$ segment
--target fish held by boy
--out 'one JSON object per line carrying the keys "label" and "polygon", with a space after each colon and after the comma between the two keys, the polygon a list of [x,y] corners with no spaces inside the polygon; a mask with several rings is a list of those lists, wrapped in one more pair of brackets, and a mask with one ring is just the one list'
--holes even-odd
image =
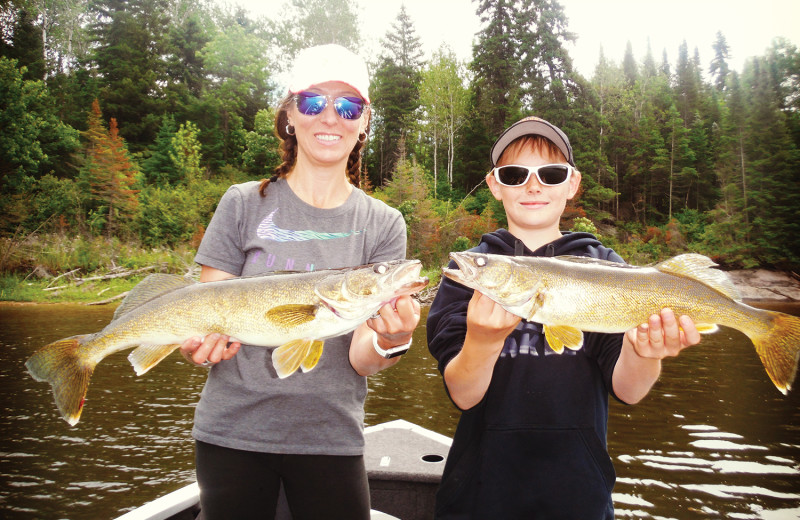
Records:
{"label": "fish held by boy", "polygon": [[450,255],[460,269],[443,269],[443,274],[454,281],[483,293],[511,313],[530,321],[542,323],[548,345],[559,354],[566,348],[577,350],[583,345],[583,331],[609,333],[624,332],[646,322],[649,316],[668,306],[677,315],[688,315],[701,333],[715,332],[720,324],[739,330],[750,338],[771,380],[782,393],[786,394],[795,379],[800,348],[800,318],[778,312],[757,309],[742,303],[740,295],[727,274],[711,267],[716,265],[710,258],[697,254],[683,254],[649,267],[639,267],[590,258],[570,256],[548,257],[524,257],[465,252],[457,252]]}
{"label": "fish held by boy", "polygon": [[244,344],[279,347],[272,353],[273,365],[279,377],[287,377],[299,369],[306,372],[314,368],[321,356],[325,339],[352,331],[386,304],[402,296],[416,293],[427,285],[428,279],[420,276],[421,264],[418,260],[397,260],[358,267],[235,278],[215,282],[197,283],[179,276],[160,274],[150,275],[133,288],[117,309],[111,322],[99,332],[62,339],[40,349],[27,360],[26,367],[35,380],[50,382],[60,414],[71,426],[79,421],[91,376],[97,364],[112,353],[136,346],[128,357],[138,376],[145,373],[191,337],[221,332]]}

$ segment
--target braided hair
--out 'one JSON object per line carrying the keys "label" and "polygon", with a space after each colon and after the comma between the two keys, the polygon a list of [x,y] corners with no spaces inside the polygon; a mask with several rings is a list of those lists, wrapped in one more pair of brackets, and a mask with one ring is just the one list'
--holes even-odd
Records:
{"label": "braided hair", "polygon": [[[266,191],[269,184],[288,174],[295,165],[297,158],[297,139],[293,132],[289,133],[288,113],[294,100],[294,94],[288,94],[278,105],[275,123],[275,132],[281,143],[281,149],[282,163],[276,167],[273,176],[267,179],[262,179],[260,185],[259,192],[262,197],[266,196]],[[359,139],[348,157],[347,166],[347,173],[350,183],[356,187],[360,187],[360,174],[362,153],[370,128],[370,122],[368,122],[363,140]]]}

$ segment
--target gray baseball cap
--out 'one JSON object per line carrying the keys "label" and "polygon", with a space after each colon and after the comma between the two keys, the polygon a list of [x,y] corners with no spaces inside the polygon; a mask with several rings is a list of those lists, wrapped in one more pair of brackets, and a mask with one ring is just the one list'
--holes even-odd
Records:
{"label": "gray baseball cap", "polygon": [[568,138],[559,128],[545,120],[534,116],[530,116],[520,120],[512,125],[503,132],[493,145],[490,154],[493,168],[504,151],[513,141],[520,137],[528,135],[539,136],[545,137],[553,143],[564,154],[569,164],[575,167],[573,151]]}

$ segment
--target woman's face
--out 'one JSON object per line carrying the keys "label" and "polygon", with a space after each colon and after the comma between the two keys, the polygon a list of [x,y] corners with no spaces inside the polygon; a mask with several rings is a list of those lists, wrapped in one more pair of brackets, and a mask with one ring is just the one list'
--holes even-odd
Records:
{"label": "woman's face", "polygon": [[328,96],[327,105],[318,115],[305,115],[298,110],[296,103],[292,103],[289,113],[289,124],[294,127],[298,146],[298,162],[307,161],[316,166],[332,166],[343,162],[345,167],[350,153],[355,146],[360,134],[366,131],[370,111],[366,107],[359,119],[345,119],[336,112],[332,100],[341,96],[351,96],[360,97],[357,92],[346,84],[338,82],[326,82],[309,88],[305,91]]}

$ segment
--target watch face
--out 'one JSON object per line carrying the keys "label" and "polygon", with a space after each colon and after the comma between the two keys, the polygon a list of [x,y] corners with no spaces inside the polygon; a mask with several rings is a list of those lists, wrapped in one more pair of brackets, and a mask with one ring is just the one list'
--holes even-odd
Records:
{"label": "watch face", "polygon": [[405,354],[409,349],[409,346],[403,346],[403,348],[399,350],[391,349],[387,350],[385,356],[388,360],[389,359]]}

